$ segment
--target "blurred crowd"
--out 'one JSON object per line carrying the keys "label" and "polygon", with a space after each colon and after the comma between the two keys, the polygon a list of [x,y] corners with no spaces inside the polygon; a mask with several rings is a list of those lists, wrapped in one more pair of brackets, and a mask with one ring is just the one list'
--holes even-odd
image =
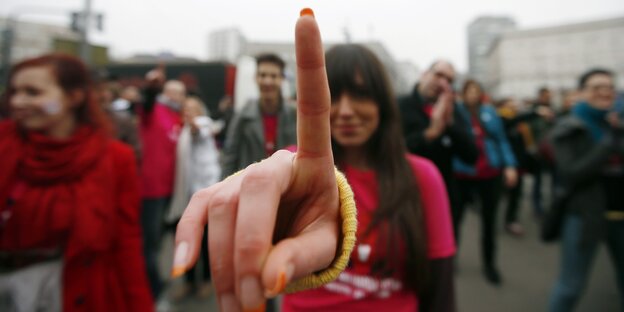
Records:
{"label": "blurred crowd", "polygon": [[[480,82],[472,79],[458,80],[452,63],[439,59],[426,69],[409,95],[395,95],[375,54],[357,45],[344,45],[328,51],[326,64],[331,94],[331,135],[336,166],[345,173],[355,192],[359,223],[358,240],[347,269],[336,282],[283,298],[282,310],[330,310],[331,304],[347,304],[331,296],[343,296],[351,301],[371,299],[371,306],[349,306],[361,310],[396,306],[419,306],[422,311],[456,311],[453,281],[456,249],[462,245],[462,221],[468,210],[479,214],[483,277],[492,285],[504,288],[505,280],[497,256],[500,223],[508,235],[523,237],[527,220],[519,219],[522,197],[529,197],[533,218],[542,225],[542,239],[562,244],[560,271],[550,296],[549,311],[572,311],[584,291],[598,245],[606,244],[612,256],[619,292],[624,299],[624,194],[624,149],[623,102],[617,98],[614,73],[608,69],[588,69],[578,80],[577,88],[556,96],[547,86],[536,90],[535,99],[491,98]],[[297,103],[282,93],[285,62],[274,53],[258,54],[255,80],[260,95],[235,110],[233,98],[225,97],[216,105],[207,105],[181,81],[168,79],[165,65],[149,70],[140,84],[124,85],[114,78],[95,75],[73,56],[53,54],[23,61],[13,66],[1,105],[0,142],[0,311],[153,311],[156,302],[165,300],[174,303],[194,295],[204,299],[214,294],[206,229],[198,263],[193,269],[173,273],[179,283],[160,273],[159,256],[165,232],[174,230],[193,194],[283,149],[297,150]],[[356,277],[369,276],[390,286],[372,292]],[[393,251],[393,245],[379,238],[397,235],[407,247]],[[397,254],[417,264],[393,267]],[[437,283],[421,282],[426,269]],[[416,289],[418,301],[411,300],[405,289]],[[266,310],[277,311],[278,303],[269,299]],[[368,264],[370,255],[385,260]]]}

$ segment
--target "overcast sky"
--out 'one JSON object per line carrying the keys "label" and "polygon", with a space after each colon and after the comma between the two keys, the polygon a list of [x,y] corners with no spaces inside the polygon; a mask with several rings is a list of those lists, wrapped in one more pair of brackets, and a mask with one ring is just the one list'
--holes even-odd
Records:
{"label": "overcast sky", "polygon": [[[248,40],[293,41],[294,25],[301,7],[310,7],[314,9],[324,40],[331,41],[344,41],[346,28],[354,41],[380,40],[398,61],[407,60],[422,68],[437,58],[448,58],[461,70],[467,69],[466,26],[477,17],[484,15],[506,15],[514,18],[521,29],[532,28],[624,16],[624,0],[523,0],[519,1],[489,0],[458,1],[440,0],[377,0],[373,1],[355,0],[262,0],[92,0],[94,11],[105,14],[105,31],[100,33],[93,30],[90,37],[97,43],[107,44],[114,57],[123,57],[138,53],[153,53],[169,51],[182,56],[192,56],[203,60],[207,58],[208,35],[211,31],[231,27],[238,27]],[[0,15],[17,14],[18,20],[37,20],[62,25],[68,23],[67,12],[84,8],[84,0],[0,0]]]}

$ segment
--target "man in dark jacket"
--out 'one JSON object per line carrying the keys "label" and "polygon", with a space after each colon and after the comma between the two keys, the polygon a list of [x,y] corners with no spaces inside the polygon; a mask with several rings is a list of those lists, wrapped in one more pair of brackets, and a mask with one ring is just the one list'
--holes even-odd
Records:
{"label": "man in dark jacket", "polygon": [[[452,65],[445,61],[435,61],[428,70],[424,72],[418,84],[416,84],[411,94],[399,99],[399,105],[402,117],[402,122],[406,144],[409,151],[432,160],[441,172],[447,188],[452,209],[454,225],[457,224],[458,212],[458,202],[455,181],[453,174],[452,160],[455,155],[468,164],[476,163],[478,152],[474,140],[469,132],[465,131],[469,127],[467,123],[455,108],[456,104],[451,86],[455,77],[455,71]],[[457,228],[455,228],[456,239],[458,237]]]}
{"label": "man in dark jacket", "polygon": [[277,150],[296,144],[296,108],[282,96],[281,90],[284,77],[285,62],[276,54],[263,54],[256,57],[256,81],[259,92],[259,98],[248,102],[242,110],[234,115],[229,126],[222,155],[222,174],[224,178],[244,168],[273,154]]}
{"label": "man in dark jacket", "polygon": [[564,212],[561,231],[562,255],[560,274],[551,295],[549,311],[572,311],[583,291],[588,280],[591,267],[599,243],[605,242],[612,256],[621,300],[624,300],[624,197],[622,193],[624,186],[624,128],[621,113],[614,109],[615,89],[613,74],[608,70],[594,69],[581,76],[579,87],[583,100],[575,105],[569,116],[562,118],[552,130],[551,137],[557,173],[560,179],[556,194],[563,197]]}

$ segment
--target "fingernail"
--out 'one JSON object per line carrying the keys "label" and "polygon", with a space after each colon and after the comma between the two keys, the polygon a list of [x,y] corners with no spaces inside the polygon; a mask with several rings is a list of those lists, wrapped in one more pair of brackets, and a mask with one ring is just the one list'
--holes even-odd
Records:
{"label": "fingernail", "polygon": [[173,266],[171,274],[171,278],[176,278],[183,274],[186,270],[187,266],[188,246],[188,242],[182,241],[184,242],[179,243],[175,250],[174,257]]}
{"label": "fingernail", "polygon": [[270,298],[276,297],[278,295],[284,290],[287,284],[291,279],[294,272],[294,268],[292,264],[288,264],[285,269],[279,272],[277,277],[275,286],[271,289],[265,291],[265,297]]}
{"label": "fingernail", "polygon": [[218,303],[220,307],[219,311],[239,311],[239,306],[236,298],[234,294],[232,293],[222,294],[218,299]]}
{"label": "fingernail", "polygon": [[241,298],[241,302],[242,306],[245,311],[259,311],[260,308],[263,308],[264,303],[264,299],[260,285],[259,280],[255,277],[250,275],[242,278],[240,286]]}
{"label": "fingernail", "polygon": [[308,15],[306,16],[309,16],[314,17],[314,13],[312,9],[310,8],[305,8],[300,11],[300,17]]}

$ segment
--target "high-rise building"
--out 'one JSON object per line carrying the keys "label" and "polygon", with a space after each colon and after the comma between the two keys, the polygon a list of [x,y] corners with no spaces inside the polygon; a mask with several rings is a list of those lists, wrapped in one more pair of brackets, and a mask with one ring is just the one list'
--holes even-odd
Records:
{"label": "high-rise building", "polygon": [[226,28],[210,33],[208,41],[208,50],[209,52],[208,59],[212,61],[225,61],[233,63],[236,63],[246,46],[246,40],[238,28]]}
{"label": "high-rise building", "polygon": [[541,87],[547,87],[554,91],[555,98],[560,91],[576,88],[577,80],[582,73],[593,67],[605,68],[614,72],[618,77],[616,81],[618,90],[624,90],[624,17],[609,19],[508,32],[502,35],[487,55],[488,63],[488,76],[490,80],[489,91],[496,97],[509,97],[530,98],[535,96],[537,91]]}
{"label": "high-rise building", "polygon": [[468,62],[469,68],[468,73],[472,78],[476,79],[482,83],[487,83],[487,56],[489,51],[503,33],[516,29],[516,23],[511,17],[497,16],[483,16],[478,18],[469,24],[467,33],[468,53]]}

